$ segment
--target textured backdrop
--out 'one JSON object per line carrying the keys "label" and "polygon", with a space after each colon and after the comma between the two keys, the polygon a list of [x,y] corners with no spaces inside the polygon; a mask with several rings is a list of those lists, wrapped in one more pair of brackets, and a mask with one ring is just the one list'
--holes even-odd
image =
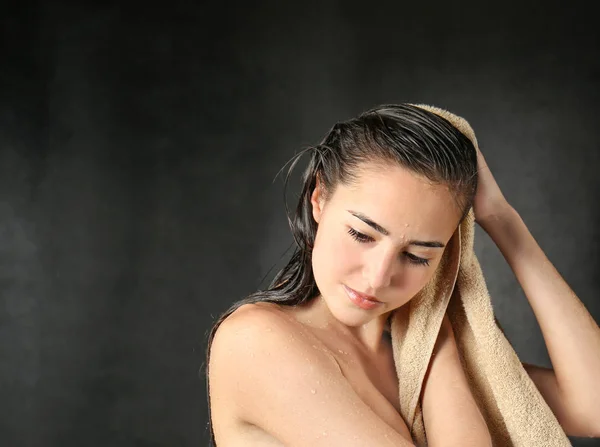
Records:
{"label": "textured backdrop", "polygon": [[[304,146],[318,142],[334,122],[349,118],[381,102],[422,102],[444,107],[468,119],[477,133],[483,152],[506,197],[520,213],[544,251],[598,321],[600,317],[599,283],[600,165],[597,105],[600,99],[597,17],[572,1],[567,8],[533,0],[502,4],[439,2],[263,2],[256,6],[173,0],[167,3],[104,2],[104,6],[71,2],[14,2],[0,8],[0,445],[5,446],[195,446],[208,444],[204,365],[207,332],[215,318],[231,304],[264,284],[291,242],[284,211],[281,178],[272,182],[281,166]],[[512,272],[491,240],[478,227],[476,247],[500,322],[522,360],[549,367],[549,360],[537,322]],[[576,446],[600,445],[600,440],[573,440]],[[289,200],[298,189],[293,176]]]}

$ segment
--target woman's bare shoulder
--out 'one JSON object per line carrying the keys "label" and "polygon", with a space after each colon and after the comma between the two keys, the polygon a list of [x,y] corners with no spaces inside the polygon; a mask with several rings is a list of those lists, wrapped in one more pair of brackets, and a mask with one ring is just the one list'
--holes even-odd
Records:
{"label": "woman's bare shoulder", "polygon": [[282,312],[282,305],[276,303],[264,301],[261,301],[253,303],[248,303],[241,306],[235,311],[238,312],[251,311],[255,311],[262,310],[260,311],[278,312]]}
{"label": "woman's bare shoulder", "polygon": [[[213,371],[211,395],[215,397],[216,404],[235,412],[235,419],[259,428],[280,441],[284,445],[296,446],[311,445],[315,447],[334,445],[354,446],[413,445],[367,404],[347,380],[335,359],[322,349],[310,331],[280,310],[276,304],[241,305],[233,314],[231,320],[223,322],[226,326],[223,337],[217,338],[215,359],[211,367]],[[225,433],[229,428],[221,428],[221,433]],[[288,411],[293,404],[293,412]]]}
{"label": "woman's bare shoulder", "polygon": [[281,305],[269,302],[258,302],[254,303],[248,303],[241,306],[225,319],[225,321],[240,320],[238,319],[251,320],[255,318],[261,319],[265,317],[280,318],[283,323],[289,321],[288,313],[283,310]]}
{"label": "woman's bare shoulder", "polygon": [[269,328],[273,330],[277,330],[279,334],[312,336],[309,332],[293,315],[293,311],[289,306],[285,306],[270,302],[257,302],[242,305],[237,309],[226,319],[235,324],[250,325],[257,325],[265,329]]}

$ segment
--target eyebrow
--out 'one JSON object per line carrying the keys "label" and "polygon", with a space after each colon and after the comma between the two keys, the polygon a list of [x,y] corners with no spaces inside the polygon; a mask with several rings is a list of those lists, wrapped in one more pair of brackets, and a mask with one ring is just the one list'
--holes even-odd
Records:
{"label": "eyebrow", "polygon": [[[350,214],[359,219],[374,229],[378,232],[386,236],[390,236],[390,232],[380,225],[375,222],[371,219],[362,213],[350,210],[347,210]],[[446,246],[442,242],[436,241],[431,241],[409,240],[408,243],[410,245],[414,245],[433,248],[443,248]]]}

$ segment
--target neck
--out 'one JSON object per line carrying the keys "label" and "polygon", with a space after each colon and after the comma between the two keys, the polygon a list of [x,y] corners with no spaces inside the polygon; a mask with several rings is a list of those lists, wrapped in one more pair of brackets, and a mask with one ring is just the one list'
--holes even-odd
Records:
{"label": "neck", "polygon": [[341,321],[333,314],[324,298],[320,295],[303,305],[296,307],[297,317],[305,324],[322,330],[334,332],[340,337],[351,340],[351,341],[369,354],[377,354],[387,347],[387,340],[389,340],[391,331],[389,313],[379,315],[365,322],[358,322],[355,324]]}

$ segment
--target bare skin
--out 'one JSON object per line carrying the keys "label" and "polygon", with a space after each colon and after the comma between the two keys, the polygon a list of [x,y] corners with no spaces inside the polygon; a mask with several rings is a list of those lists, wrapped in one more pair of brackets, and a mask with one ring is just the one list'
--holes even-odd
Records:
{"label": "bare skin", "polygon": [[[313,340],[306,347],[319,345],[338,364],[345,379],[362,401],[410,445],[412,441],[406,424],[399,413],[398,384],[386,322],[390,312],[406,304],[429,280],[439,264],[444,248],[416,245],[410,241],[435,241],[445,245],[455,231],[459,217],[459,211],[446,186],[434,185],[402,168],[373,164],[363,166],[352,185],[339,185],[334,192],[326,194],[318,184],[312,195],[313,215],[318,227],[313,253],[313,272],[321,294],[304,306],[291,307],[265,303],[244,306],[229,317],[239,316],[252,307],[280,317],[289,336]],[[238,436],[257,445],[284,445],[266,431],[240,420],[239,415],[229,414],[233,418],[238,417]],[[365,310],[358,307],[348,298],[344,286],[375,297],[383,303],[375,309]],[[384,228],[385,235],[366,222],[365,218]]]}
{"label": "bare skin", "polygon": [[[313,346],[327,356],[312,356],[315,368],[348,383],[350,388],[338,387],[334,399],[345,401],[345,393],[357,394],[379,419],[370,421],[383,430],[391,428],[397,436],[395,445],[412,445],[406,424],[398,413],[396,376],[388,340],[385,335],[385,322],[390,311],[404,305],[426,283],[437,266],[442,250],[412,246],[406,242],[411,239],[448,241],[456,225],[448,192],[397,169],[383,169],[376,165],[367,167],[353,187],[341,188],[326,200],[317,187],[312,195],[313,215],[319,226],[313,259],[315,278],[322,294],[307,305],[294,308],[265,303],[243,306],[226,320],[243,320],[242,327],[257,320],[238,318],[252,314],[274,316],[280,335],[300,341],[307,355]],[[597,416],[599,399],[594,398],[600,364],[597,354],[600,338],[598,326],[565,282],[551,265],[514,209],[507,203],[479,151],[480,179],[474,205],[475,218],[501,250],[523,288],[540,324],[555,370],[522,363],[569,436],[600,436]],[[423,409],[428,438],[449,442],[448,434],[457,432],[454,404],[458,397],[472,407],[466,422],[480,424],[480,437],[472,445],[484,445],[485,427],[465,387],[460,395],[449,394],[459,382],[465,385],[450,327],[445,320],[446,335],[441,332],[437,344],[445,353],[439,352],[424,381]],[[249,423],[250,416],[264,408],[260,398],[244,407],[238,394],[227,395],[226,391],[239,376],[228,372],[235,368],[227,355],[239,341],[235,331],[216,351],[225,351],[210,381],[216,399],[212,402],[213,422],[219,447],[301,445],[294,436],[284,443],[258,425]],[[283,435],[305,436],[313,447],[332,445],[322,441],[311,425],[292,416],[277,423],[286,427]],[[385,304],[369,311],[353,307],[344,292],[343,284],[376,297]],[[246,372],[270,370],[279,358],[266,356],[260,364],[249,359],[243,365]],[[349,213],[348,209],[363,213],[389,231],[389,236],[382,235]],[[364,244],[348,238],[346,232],[351,227],[369,238]],[[343,445],[391,445],[387,435],[377,443],[358,443],[352,436]],[[411,256],[430,259],[427,267],[407,264]],[[346,427],[358,435],[368,433],[368,427],[358,425]],[[294,407],[304,404],[310,412],[315,409],[313,402],[305,398]],[[327,408],[330,413],[345,413],[348,409],[341,406]],[[267,383],[261,391],[266,393],[278,384]],[[262,422],[265,426],[273,415],[269,413]],[[287,417],[287,404],[281,411]]]}
{"label": "bare skin", "polygon": [[[258,303],[243,306],[235,312],[241,314],[252,308],[257,308],[264,312],[269,312],[281,318],[287,328],[289,335],[301,338],[309,332],[311,337],[320,342],[319,347],[326,350],[338,363],[344,376],[358,395],[379,417],[396,430],[408,443],[412,443],[411,437],[407,425],[400,415],[397,377],[391,350],[391,344],[388,337],[384,334],[381,346],[381,352],[376,356],[370,356],[350,339],[325,330],[313,327],[309,309],[297,309],[270,303]],[[239,439],[239,445],[274,446],[285,446],[271,434],[251,424],[237,423],[238,432],[235,436]],[[302,425],[302,421],[290,421]]]}

